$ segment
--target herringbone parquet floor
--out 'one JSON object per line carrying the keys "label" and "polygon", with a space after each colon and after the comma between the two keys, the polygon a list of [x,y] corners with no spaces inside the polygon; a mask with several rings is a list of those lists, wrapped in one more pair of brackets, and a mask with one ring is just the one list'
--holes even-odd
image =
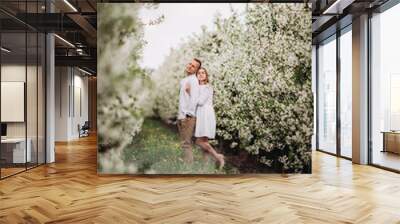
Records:
{"label": "herringbone parquet floor", "polygon": [[56,163],[40,167],[7,179],[0,181],[0,223],[174,223],[352,223],[368,223],[375,224],[400,223],[400,175],[368,166],[352,165],[350,161],[336,158],[316,151],[313,156],[313,175],[265,175],[218,177],[171,177],[97,176],[96,171],[96,139],[91,137],[67,144],[57,144]]}

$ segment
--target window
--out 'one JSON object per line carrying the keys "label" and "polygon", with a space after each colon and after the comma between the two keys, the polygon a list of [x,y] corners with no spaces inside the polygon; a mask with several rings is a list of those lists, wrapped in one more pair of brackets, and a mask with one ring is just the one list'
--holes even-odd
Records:
{"label": "window", "polygon": [[345,157],[352,158],[352,38],[351,25],[341,31],[340,42],[340,145],[340,154]]}
{"label": "window", "polygon": [[318,46],[318,52],[318,149],[332,153],[336,153],[336,74],[336,36],[333,36]]}
{"label": "window", "polygon": [[400,170],[400,65],[399,61],[400,43],[400,32],[398,28],[398,23],[400,20],[400,6],[399,4],[381,13],[373,15],[371,19],[371,100],[370,98],[371,109],[370,114],[371,118],[371,135],[372,145],[371,156],[373,164],[397,170]]}

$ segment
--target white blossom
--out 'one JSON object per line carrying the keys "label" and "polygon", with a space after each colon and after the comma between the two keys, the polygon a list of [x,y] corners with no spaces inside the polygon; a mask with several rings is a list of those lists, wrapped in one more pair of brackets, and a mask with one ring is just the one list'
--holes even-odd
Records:
{"label": "white blossom", "polygon": [[230,142],[229,146],[246,150],[250,153],[258,155],[260,162],[270,166],[275,162],[280,163],[283,169],[301,173],[311,162],[312,109],[311,72],[311,12],[301,4],[249,4],[249,8],[245,13],[245,21],[241,22],[236,14],[224,19],[216,17],[215,21],[216,29],[212,31],[203,30],[201,34],[193,36],[188,39],[177,48],[172,50],[158,70],[152,76],[158,85],[155,100],[157,113],[164,119],[170,119],[175,117],[177,111],[179,80],[184,77],[183,69],[188,60],[194,57],[200,58],[203,62],[203,66],[207,68],[215,91],[214,105],[217,117],[217,134],[219,140]]}

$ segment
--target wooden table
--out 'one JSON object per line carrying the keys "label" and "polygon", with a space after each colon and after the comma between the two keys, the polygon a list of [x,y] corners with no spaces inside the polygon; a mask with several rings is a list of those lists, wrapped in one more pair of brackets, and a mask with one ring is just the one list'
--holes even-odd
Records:
{"label": "wooden table", "polygon": [[383,133],[383,151],[381,152],[390,152],[398,154],[400,154],[400,131],[384,131],[380,133]]}

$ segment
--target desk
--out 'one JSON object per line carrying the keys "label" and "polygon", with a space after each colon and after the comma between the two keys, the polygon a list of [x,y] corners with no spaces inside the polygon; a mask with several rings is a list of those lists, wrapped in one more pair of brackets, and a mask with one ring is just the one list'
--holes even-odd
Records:
{"label": "desk", "polygon": [[383,152],[390,152],[400,154],[400,131],[393,132],[391,131],[385,131],[387,132],[382,132],[383,134]]}
{"label": "desk", "polygon": [[7,138],[5,139],[1,139],[2,150],[2,157],[7,161],[5,162],[14,163],[20,163],[31,162],[31,146],[32,142],[30,138],[27,138],[27,142],[26,153],[25,150],[25,138]]}

